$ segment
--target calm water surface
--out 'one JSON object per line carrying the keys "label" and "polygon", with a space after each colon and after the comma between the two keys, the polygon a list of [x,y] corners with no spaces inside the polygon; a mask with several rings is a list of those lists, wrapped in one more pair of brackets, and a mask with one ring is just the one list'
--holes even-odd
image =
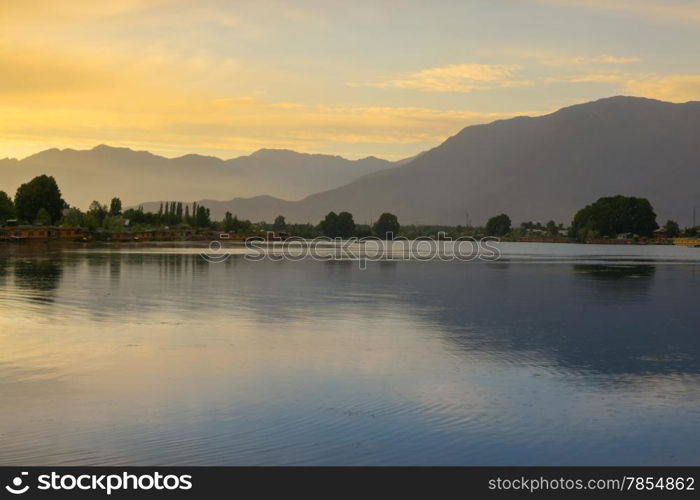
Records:
{"label": "calm water surface", "polygon": [[155,247],[51,248],[4,244],[0,254],[0,465],[59,465],[408,464],[700,464],[700,249],[665,247],[611,247],[567,245],[502,244],[506,259],[499,262],[371,262],[364,271],[352,262],[249,262],[237,255],[220,264],[208,264],[197,255],[200,249]]}

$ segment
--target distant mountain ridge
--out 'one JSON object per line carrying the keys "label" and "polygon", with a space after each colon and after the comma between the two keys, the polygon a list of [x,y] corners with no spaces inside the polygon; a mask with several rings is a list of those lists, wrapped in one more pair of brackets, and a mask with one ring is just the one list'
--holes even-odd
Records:
{"label": "distant mountain ridge", "polygon": [[20,184],[26,182],[36,175],[46,174],[55,176],[67,202],[85,209],[93,199],[106,203],[114,196],[120,197],[127,206],[149,199],[184,200],[203,198],[224,198],[268,194],[291,199],[299,199],[312,193],[343,185],[363,176],[391,167],[394,163],[374,157],[352,160],[333,155],[298,153],[290,150],[262,149],[250,155],[224,160],[216,157],[191,154],[171,159],[144,151],[100,145],[89,150],[49,149],[20,160],[12,159],[0,160],[0,190],[5,190],[12,195]]}
{"label": "distant mountain ridge", "polygon": [[290,221],[317,223],[328,211],[350,210],[357,222],[370,222],[386,211],[394,212],[402,223],[445,224],[484,223],[489,217],[505,212],[516,222],[527,220],[569,222],[577,210],[603,196],[621,194],[648,197],[655,208],[661,224],[668,218],[690,225],[694,206],[700,207],[700,101],[677,104],[642,98],[618,96],[563,108],[551,114],[535,117],[520,117],[467,127],[440,145],[402,164],[366,175],[343,186],[314,194],[295,202],[269,197],[236,198],[229,201],[202,201],[218,219],[228,211],[245,218],[270,221],[280,213]]}
{"label": "distant mountain ridge", "polygon": [[171,159],[141,151],[101,145],[87,151],[51,149],[21,160],[0,160],[0,189],[13,193],[20,183],[42,173],[56,176],[68,202],[85,208],[93,198],[106,202],[113,196],[120,196],[126,205],[144,204],[145,209],[157,210],[160,200],[197,201],[211,209],[213,217],[220,218],[228,211],[246,219],[271,221],[280,213],[293,222],[318,222],[328,211],[350,211],[358,222],[370,223],[386,210],[396,214],[402,223],[445,224],[484,223],[489,217],[505,212],[517,223],[524,220],[570,222],[576,210],[603,196],[619,194],[649,197],[662,223],[669,217],[689,226],[694,206],[700,208],[700,101],[678,104],[643,98],[618,96],[563,108],[553,113],[536,117],[520,117],[467,127],[430,151],[394,163],[372,157],[353,161],[336,156],[297,153],[287,150],[260,150],[250,155],[228,160],[193,154]]}

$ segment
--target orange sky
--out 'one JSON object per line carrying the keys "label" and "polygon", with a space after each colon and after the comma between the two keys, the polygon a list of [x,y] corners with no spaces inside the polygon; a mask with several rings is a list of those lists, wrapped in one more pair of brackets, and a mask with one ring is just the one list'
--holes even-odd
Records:
{"label": "orange sky", "polygon": [[700,99],[700,70],[695,48],[700,46],[700,4],[678,0],[533,0],[360,2],[261,2],[212,0],[0,1],[0,156],[22,157],[50,147],[88,148],[100,143],[143,149],[170,156],[193,152],[229,158],[265,147],[340,154],[353,158],[372,155],[393,159],[410,156],[435,145],[467,125],[516,115],[545,113],[566,105],[621,93],[678,101]]}

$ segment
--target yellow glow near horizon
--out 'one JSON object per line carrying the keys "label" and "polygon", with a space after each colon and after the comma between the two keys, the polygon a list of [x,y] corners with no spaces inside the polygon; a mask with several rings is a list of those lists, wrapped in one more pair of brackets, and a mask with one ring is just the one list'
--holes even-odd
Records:
{"label": "yellow glow near horizon", "polygon": [[[699,10],[685,2],[631,1],[589,2],[558,0],[444,1],[428,10],[422,3],[406,2],[399,11],[390,2],[359,2],[350,6],[307,1],[258,3],[250,1],[193,0],[112,0],[108,2],[29,0],[0,2],[0,157],[23,157],[49,147],[88,149],[101,142],[175,156],[192,152],[229,158],[264,147],[339,154],[353,158],[373,155],[394,159],[410,156],[435,145],[467,125],[523,114],[541,114],[562,106],[616,94],[630,94],[679,102],[700,99],[700,72],[688,47],[696,46]],[[533,32],[521,25],[522,16],[530,16]],[[670,40],[649,45],[645,32],[660,40]]]}

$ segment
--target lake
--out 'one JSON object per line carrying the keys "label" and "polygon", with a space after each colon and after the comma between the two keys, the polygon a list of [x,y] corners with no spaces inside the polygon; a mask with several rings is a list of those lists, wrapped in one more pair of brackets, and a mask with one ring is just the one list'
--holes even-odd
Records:
{"label": "lake", "polygon": [[247,261],[239,249],[219,264],[200,258],[201,249],[188,246],[92,246],[0,245],[0,465],[609,465],[700,464],[700,249],[660,246],[616,246],[501,243],[503,258],[496,262],[391,261],[369,262],[364,270],[351,261]]}

